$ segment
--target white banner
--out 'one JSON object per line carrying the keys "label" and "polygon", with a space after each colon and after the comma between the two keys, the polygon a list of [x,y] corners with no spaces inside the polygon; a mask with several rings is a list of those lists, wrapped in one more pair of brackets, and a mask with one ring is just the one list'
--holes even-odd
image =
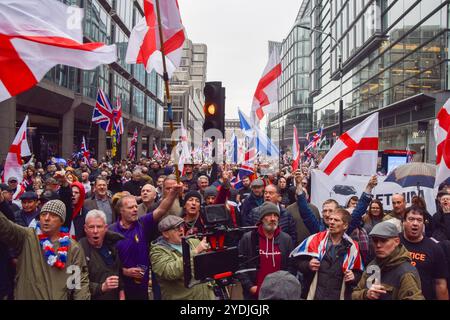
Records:
{"label": "white banner", "polygon": [[[311,203],[317,206],[320,210],[324,201],[331,198],[337,201],[340,205],[344,206],[349,198],[354,195],[360,197],[366,186],[370,178],[369,176],[359,176],[349,175],[344,178],[339,179],[333,178],[318,170],[312,170],[311,177]],[[382,202],[384,210],[392,210],[392,198],[393,194],[398,193],[404,194],[408,207],[411,203],[412,197],[418,193],[417,187],[413,187],[403,188],[398,184],[391,182],[384,182],[385,176],[378,176],[378,185],[373,189],[374,198]],[[438,189],[420,187],[420,196],[424,198],[426,202],[428,212],[432,215],[436,212],[435,199]]]}

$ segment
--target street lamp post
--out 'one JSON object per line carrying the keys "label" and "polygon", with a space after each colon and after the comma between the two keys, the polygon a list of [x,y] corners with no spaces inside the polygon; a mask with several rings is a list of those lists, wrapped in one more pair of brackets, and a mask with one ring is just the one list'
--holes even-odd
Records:
{"label": "street lamp post", "polygon": [[342,44],[337,41],[331,34],[323,31],[305,26],[297,24],[298,27],[304,29],[311,31],[320,33],[330,37],[336,44],[339,52],[338,59],[338,64],[340,76],[340,89],[339,110],[339,135],[342,135],[343,131],[343,80],[342,59]]}

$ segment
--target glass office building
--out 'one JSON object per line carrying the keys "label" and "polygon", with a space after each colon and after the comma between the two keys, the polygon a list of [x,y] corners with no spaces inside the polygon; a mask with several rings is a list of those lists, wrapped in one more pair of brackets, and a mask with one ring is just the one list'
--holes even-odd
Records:
{"label": "glass office building", "polygon": [[[103,89],[115,106],[120,97],[123,112],[125,132],[119,147],[119,156],[124,157],[128,149],[128,143],[136,126],[139,130],[138,155],[142,149],[146,155],[153,149],[153,141],[160,145],[162,133],[163,102],[164,96],[162,78],[154,72],[148,74],[142,65],[130,65],[125,63],[125,57],[128,44],[128,38],[134,25],[143,17],[143,1],[117,0],[59,0],[62,2],[84,8],[84,42],[103,42],[107,44],[116,44],[118,53],[118,61],[109,65],[103,65],[94,70],[83,70],[61,65],[54,67],[36,87],[6,102],[9,108],[14,109],[14,117],[8,120],[12,131],[21,123],[27,113],[30,118],[30,131],[31,147],[38,158],[43,159],[52,156],[71,157],[72,151],[78,151],[82,136],[86,137],[88,144],[97,156],[103,156],[108,148],[109,140],[98,126],[90,123],[98,88]],[[9,146],[10,141],[4,141]]]}
{"label": "glass office building", "polygon": [[[307,3],[303,3],[298,14],[294,25],[287,36],[280,45],[281,49],[282,74],[279,86],[279,112],[271,116],[269,121],[270,127],[269,133],[272,140],[279,143],[280,149],[284,151],[292,148],[293,128],[294,124],[298,131],[299,141],[302,147],[304,146],[306,133],[312,130],[312,100],[309,95],[310,91],[310,82],[309,80],[311,67],[310,58],[310,49],[311,40],[308,31],[300,28],[298,25],[310,26],[310,9],[307,5]],[[269,48],[275,46],[273,43],[269,42]]]}
{"label": "glass office building", "polygon": [[304,0],[310,11],[311,27],[331,34],[337,43],[327,36],[316,32],[310,32],[311,42],[311,52],[310,95],[313,107],[313,131],[324,125],[327,137],[332,140],[333,134],[338,135],[338,118],[340,79],[338,59],[341,50],[342,57],[344,116],[344,131],[350,128],[372,113],[379,111],[380,119],[380,150],[409,148],[421,155],[421,150],[426,150],[424,160],[433,162],[435,158],[435,144],[432,130],[436,113],[449,96],[448,91],[449,82],[448,55],[449,1],[437,0]]}

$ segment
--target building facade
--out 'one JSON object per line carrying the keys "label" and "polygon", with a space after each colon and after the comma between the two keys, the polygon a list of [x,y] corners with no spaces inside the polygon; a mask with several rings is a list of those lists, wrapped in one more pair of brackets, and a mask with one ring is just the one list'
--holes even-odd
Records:
{"label": "building facade", "polygon": [[[207,46],[204,44],[196,44],[186,38],[183,48],[182,60],[180,66],[174,73],[170,82],[170,92],[172,100],[173,112],[173,121],[175,130],[181,127],[181,119],[185,128],[193,135],[202,136],[202,127],[204,120],[204,113],[203,109],[204,101],[203,89],[206,81],[207,63]],[[171,136],[168,113],[164,111],[164,131],[162,141],[169,146],[171,141]],[[178,137],[173,138],[178,139]]]}
{"label": "building facade", "polygon": [[295,22],[288,35],[281,43],[281,51],[282,73],[281,80],[279,84],[279,112],[271,115],[269,122],[270,129],[268,133],[275,143],[279,141],[280,151],[290,150],[292,145],[293,131],[293,125],[297,127],[300,145],[304,147],[306,133],[312,130],[312,100],[309,95],[310,91],[310,45],[311,41],[308,31],[300,28],[298,25],[310,26],[310,8],[307,3],[303,3],[300,9]]}
{"label": "building facade", "polygon": [[344,108],[344,132],[374,112],[379,112],[380,143],[379,150],[409,148],[417,153],[419,159],[425,149],[424,161],[434,162],[436,157],[433,130],[436,114],[449,96],[448,44],[449,12],[449,1],[441,0],[304,0],[302,5],[309,7],[311,23],[309,27],[331,34],[337,43],[327,36],[313,31],[309,32],[312,40],[311,51],[310,95],[313,107],[313,131],[324,125],[324,132],[329,139],[338,134],[340,74],[338,58],[342,50],[342,81]]}
{"label": "building facade", "polygon": [[154,142],[160,144],[162,133],[163,101],[162,80],[160,76],[153,72],[149,74],[145,72],[143,65],[130,65],[125,63],[125,57],[129,36],[133,27],[143,16],[143,1],[117,0],[59,0],[67,4],[84,8],[84,42],[103,42],[107,44],[117,44],[118,61],[109,65],[103,65],[94,70],[82,70],[62,65],[55,66],[37,86],[0,104],[2,115],[0,119],[0,133],[4,138],[0,144],[0,159],[5,159],[10,144],[13,140],[16,131],[27,114],[29,115],[28,137],[31,150],[39,160],[44,161],[51,156],[71,158],[74,151],[79,151],[82,136],[85,135],[88,146],[96,157],[103,157],[110,147],[110,140],[102,129],[90,122],[98,88],[102,89],[109,97],[114,107],[119,97],[122,105],[125,131],[118,149],[118,157],[125,158],[134,129],[138,128],[139,135],[136,154],[149,154]]}

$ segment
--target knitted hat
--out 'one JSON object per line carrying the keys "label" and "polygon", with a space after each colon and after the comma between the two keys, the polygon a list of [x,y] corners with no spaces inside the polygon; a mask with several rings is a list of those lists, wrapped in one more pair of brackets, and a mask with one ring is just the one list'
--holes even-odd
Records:
{"label": "knitted hat", "polygon": [[276,214],[279,218],[280,214],[280,211],[278,206],[271,202],[267,202],[269,201],[266,202],[265,201],[261,207],[260,214],[260,222],[266,215],[271,214]]}
{"label": "knitted hat", "polygon": [[196,191],[190,191],[186,193],[184,199],[184,203],[185,203],[190,199],[188,198],[194,197],[198,198],[198,199],[200,203],[202,202],[202,198],[200,193]]}
{"label": "knitted hat", "polygon": [[50,200],[44,204],[41,210],[41,213],[47,212],[52,213],[57,215],[61,218],[62,222],[64,222],[66,217],[66,207],[64,203],[60,200]]}
{"label": "knitted hat", "polygon": [[217,189],[213,186],[209,186],[211,187],[207,187],[204,192],[204,197],[206,198],[210,196],[212,196],[216,197],[218,193]]}

